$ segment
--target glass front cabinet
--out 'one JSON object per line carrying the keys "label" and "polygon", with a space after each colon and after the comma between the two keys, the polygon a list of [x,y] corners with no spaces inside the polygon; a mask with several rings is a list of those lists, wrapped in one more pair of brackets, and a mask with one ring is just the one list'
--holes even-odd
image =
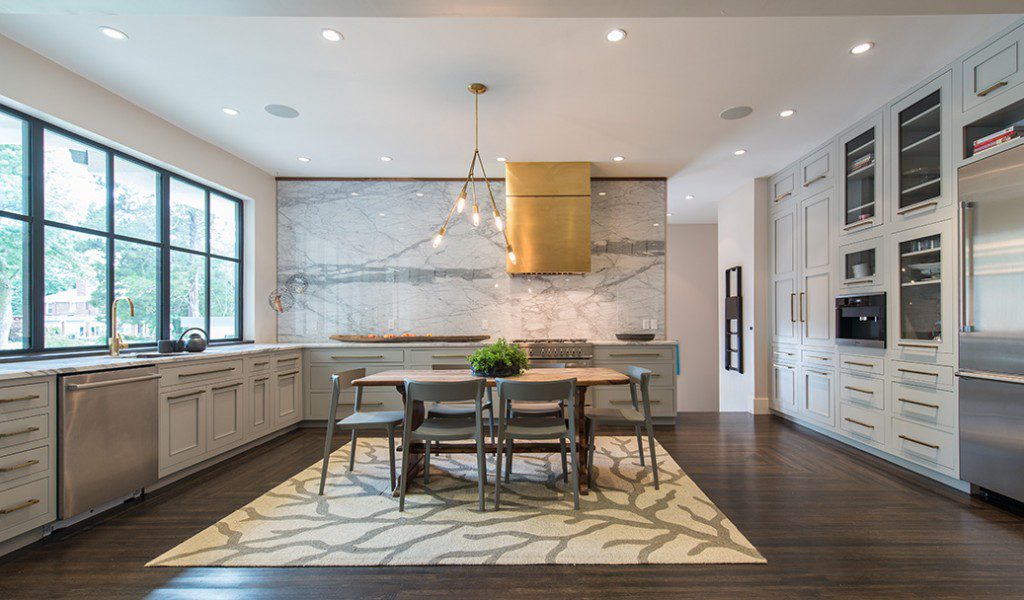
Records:
{"label": "glass front cabinet", "polygon": [[884,271],[885,273],[884,246],[883,237],[876,237],[858,242],[844,245],[840,247],[840,253],[839,270],[837,280],[844,293],[854,293],[860,290],[866,290],[874,288],[882,288],[885,284]]}
{"label": "glass front cabinet", "polygon": [[843,158],[843,178],[840,183],[841,205],[841,233],[845,235],[858,233],[883,223],[884,213],[882,209],[883,193],[882,161],[881,152],[884,147],[882,142],[883,122],[882,112],[878,112],[840,136],[840,151]]}
{"label": "glass front cabinet", "polygon": [[955,249],[956,241],[952,221],[947,220],[929,225],[910,229],[891,236],[888,251],[893,269],[890,288],[896,291],[889,298],[890,345],[900,359],[929,362],[936,360],[939,354],[952,354],[954,337],[953,308],[956,275],[955,270]]}
{"label": "glass front cabinet", "polygon": [[951,74],[948,72],[893,105],[890,112],[895,141],[891,195],[893,199],[892,220],[897,223],[919,218],[927,218],[941,208],[950,204],[953,195],[952,182],[944,180],[942,173],[952,173],[950,144],[951,116],[948,108],[951,86]]}

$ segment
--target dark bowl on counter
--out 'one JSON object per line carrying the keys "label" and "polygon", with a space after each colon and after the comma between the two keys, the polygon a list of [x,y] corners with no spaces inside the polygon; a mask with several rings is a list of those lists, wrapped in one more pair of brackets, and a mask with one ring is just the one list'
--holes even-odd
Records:
{"label": "dark bowl on counter", "polygon": [[616,338],[621,341],[652,341],[655,337],[655,333],[616,333]]}

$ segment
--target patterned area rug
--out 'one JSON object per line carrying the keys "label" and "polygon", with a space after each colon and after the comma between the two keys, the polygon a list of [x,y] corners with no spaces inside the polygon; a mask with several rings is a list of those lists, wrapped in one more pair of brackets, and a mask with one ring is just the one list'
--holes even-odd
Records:
{"label": "patterned area rug", "polygon": [[311,566],[481,564],[616,564],[765,563],[764,558],[659,445],[660,490],[654,490],[649,467],[638,466],[635,437],[599,437],[594,461],[596,489],[581,498],[581,510],[573,511],[570,489],[562,482],[559,454],[516,455],[511,483],[503,486],[501,509],[493,511],[493,470],[489,475],[486,512],[478,511],[475,455],[444,455],[432,457],[430,484],[415,480],[407,495],[405,513],[398,512],[398,500],[388,494],[387,451],[384,439],[367,438],[359,441],[355,472],[347,471],[349,445],[333,453],[325,496],[318,496],[319,462],[147,564],[151,566]]}

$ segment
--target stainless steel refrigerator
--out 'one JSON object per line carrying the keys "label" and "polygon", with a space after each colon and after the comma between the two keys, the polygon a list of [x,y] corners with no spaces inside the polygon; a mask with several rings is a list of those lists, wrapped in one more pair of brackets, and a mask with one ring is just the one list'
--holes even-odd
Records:
{"label": "stainless steel refrigerator", "polygon": [[961,228],[961,327],[959,335],[959,364],[960,448],[961,478],[986,489],[1024,502],[1024,146],[1018,146],[959,169],[959,184]]}

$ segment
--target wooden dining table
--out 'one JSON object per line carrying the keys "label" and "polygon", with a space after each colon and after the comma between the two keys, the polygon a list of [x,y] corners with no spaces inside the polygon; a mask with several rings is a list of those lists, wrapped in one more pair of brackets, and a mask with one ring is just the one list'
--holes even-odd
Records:
{"label": "wooden dining table", "polygon": [[[576,416],[577,464],[572,467],[578,470],[580,494],[588,494],[586,465],[589,450],[586,411],[586,395],[589,387],[607,385],[628,385],[631,380],[628,376],[612,369],[588,367],[584,368],[540,369],[527,370],[520,375],[507,378],[519,381],[546,382],[576,378],[576,396],[574,400],[574,408]],[[377,387],[395,387],[405,403],[405,381],[440,382],[453,382],[479,378],[469,370],[402,370],[383,371],[351,381],[356,388]],[[514,442],[514,453],[537,453],[560,452],[559,442],[547,442]],[[409,480],[413,479],[422,469],[425,444],[418,443],[410,446],[410,464],[407,470]],[[476,443],[445,443],[434,445],[433,453],[476,453]],[[413,408],[413,427],[418,426],[425,417],[426,411],[422,403],[417,401]],[[408,484],[406,479],[400,477],[393,493],[397,496],[402,486]],[[486,452],[496,453],[496,444],[487,442]],[[496,386],[495,378],[486,378],[486,386],[492,388]]]}

